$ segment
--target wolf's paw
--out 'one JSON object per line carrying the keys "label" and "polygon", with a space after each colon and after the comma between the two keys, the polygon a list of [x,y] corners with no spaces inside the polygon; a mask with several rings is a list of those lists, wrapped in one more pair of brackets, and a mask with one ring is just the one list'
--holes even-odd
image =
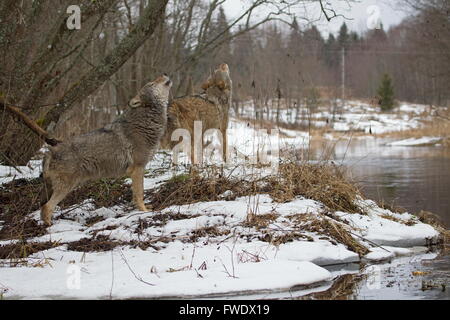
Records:
{"label": "wolf's paw", "polygon": [[45,226],[51,226],[52,224],[52,213],[50,207],[49,209],[47,205],[44,205],[41,210],[40,216],[42,221],[43,222]]}

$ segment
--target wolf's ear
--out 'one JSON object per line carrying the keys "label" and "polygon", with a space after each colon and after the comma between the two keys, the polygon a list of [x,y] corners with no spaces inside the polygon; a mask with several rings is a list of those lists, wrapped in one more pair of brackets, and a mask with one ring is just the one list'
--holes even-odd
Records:
{"label": "wolf's ear", "polygon": [[132,108],[136,108],[141,106],[142,104],[142,103],[141,99],[139,95],[136,96],[129,101],[129,106]]}
{"label": "wolf's ear", "polygon": [[201,87],[203,90],[207,90],[213,83],[213,81],[210,76],[207,81],[203,83]]}

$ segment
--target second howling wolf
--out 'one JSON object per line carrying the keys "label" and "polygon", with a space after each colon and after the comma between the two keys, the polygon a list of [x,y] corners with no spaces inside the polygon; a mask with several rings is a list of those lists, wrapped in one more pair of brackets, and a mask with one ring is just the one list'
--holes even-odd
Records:
{"label": "second howling wolf", "polygon": [[[228,126],[229,116],[229,110],[231,105],[232,93],[232,82],[230,75],[228,64],[222,63],[202,85],[203,93],[199,95],[190,95],[174,99],[168,109],[168,118],[167,129],[162,139],[161,144],[162,147],[172,149],[178,142],[171,141],[171,136],[174,130],[178,128],[182,128],[189,131],[191,138],[191,148],[193,148],[194,140],[194,121],[201,121],[202,125],[202,137],[207,129],[219,129],[222,135],[222,146],[227,147],[226,131]],[[191,159],[193,164],[194,154],[191,151]]]}
{"label": "second howling wolf", "polygon": [[161,76],[154,81],[147,83],[129,103],[130,108],[109,125],[86,134],[75,137],[50,148],[43,162],[43,175],[46,186],[43,191],[43,200],[49,200],[41,207],[41,219],[50,226],[53,212],[56,206],[68,193],[81,184],[88,181],[103,178],[113,178],[129,175],[132,179],[133,200],[139,210],[146,211],[143,199],[143,179],[145,167],[152,157],[166,128],[168,99],[172,81],[166,76]]}

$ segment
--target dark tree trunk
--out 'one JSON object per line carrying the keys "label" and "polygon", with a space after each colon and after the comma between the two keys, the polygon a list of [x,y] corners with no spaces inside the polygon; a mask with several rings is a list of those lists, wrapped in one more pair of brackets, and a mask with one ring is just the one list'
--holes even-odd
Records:
{"label": "dark tree trunk", "polygon": [[0,116],[3,120],[8,122],[7,130],[0,129],[0,159],[3,163],[11,165],[26,165],[29,160],[39,149],[43,142],[36,134],[18,120],[12,117],[8,111],[2,109],[0,112]]}
{"label": "dark tree trunk", "polygon": [[[46,74],[45,70],[36,75],[37,78],[32,79],[30,84],[32,94],[25,99],[16,97],[15,99],[5,95],[5,100],[10,103],[14,103],[20,100],[26,102],[23,109],[31,119],[35,119],[39,116],[39,125],[49,131],[56,126],[64,113],[93,93],[123,65],[152,34],[156,28],[165,19],[165,9],[169,0],[150,0],[132,30],[121,41],[100,63],[83,74],[71,84],[58,100],[59,104],[48,107],[48,110],[43,110],[36,105],[45,101],[52,94],[51,89],[56,88],[62,79]],[[32,132],[19,121],[14,118],[3,108],[0,112],[0,161],[7,164],[16,165],[25,165],[42,145],[42,141]],[[21,92],[21,88],[12,88],[14,92]],[[38,52],[38,59],[44,56],[42,52]],[[55,28],[61,32],[66,32],[63,28]],[[54,37],[49,36],[54,44]],[[53,63],[48,63],[50,70]],[[108,1],[111,5],[115,1]]]}

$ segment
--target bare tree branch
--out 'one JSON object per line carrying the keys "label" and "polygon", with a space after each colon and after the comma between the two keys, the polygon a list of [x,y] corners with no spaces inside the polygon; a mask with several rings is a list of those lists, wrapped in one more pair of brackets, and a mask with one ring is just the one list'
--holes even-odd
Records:
{"label": "bare tree branch", "polygon": [[76,102],[80,101],[84,98],[93,93],[97,88],[120,68],[142,44],[154,31],[163,18],[165,10],[168,0],[152,0],[141,15],[135,26],[110,54],[105,57],[100,65],[92,69],[77,82],[73,84],[60,100],[61,106],[50,110],[45,119],[45,126],[47,126],[52,122],[57,122],[60,116]]}

